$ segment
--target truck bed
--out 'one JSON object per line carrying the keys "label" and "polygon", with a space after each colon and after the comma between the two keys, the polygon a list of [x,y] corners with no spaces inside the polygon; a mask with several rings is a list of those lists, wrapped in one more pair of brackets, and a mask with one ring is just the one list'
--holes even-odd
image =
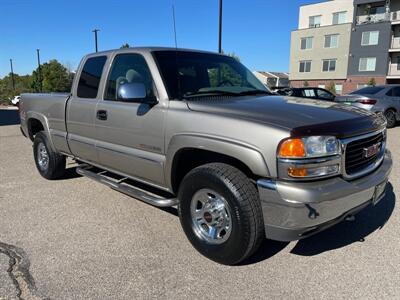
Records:
{"label": "truck bed", "polygon": [[28,126],[27,121],[30,117],[34,117],[42,122],[46,126],[53,144],[58,150],[69,152],[66,139],[67,133],[65,116],[66,104],[70,96],[70,93],[41,93],[39,94],[27,93],[21,95],[20,112],[21,110],[21,126],[26,134],[28,131]]}

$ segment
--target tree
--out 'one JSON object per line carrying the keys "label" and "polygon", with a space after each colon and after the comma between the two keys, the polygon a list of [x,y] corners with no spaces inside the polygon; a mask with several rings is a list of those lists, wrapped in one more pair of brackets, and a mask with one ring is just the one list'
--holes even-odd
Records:
{"label": "tree", "polygon": [[372,86],[376,86],[376,82],[375,78],[371,78],[368,82],[367,85]]}
{"label": "tree", "polygon": [[[71,88],[72,82],[70,74],[66,68],[60,63],[54,59],[48,62],[41,65],[42,89],[43,92],[69,92]],[[40,91],[40,83],[39,72],[38,68],[32,73],[31,80],[31,88],[36,91]]]}
{"label": "tree", "polygon": [[333,94],[336,95],[336,87],[334,82],[332,81],[331,81],[326,88],[326,90],[327,90]]}
{"label": "tree", "polygon": [[238,55],[237,56],[235,52],[229,52],[225,53],[222,49],[222,54],[224,54],[233,58],[240,62],[241,60],[239,56]]}
{"label": "tree", "polygon": [[12,87],[12,82],[11,73],[4,77],[4,78],[0,79],[0,102],[2,103],[9,104],[9,100],[10,100],[15,96],[21,94],[21,93],[32,92],[32,90],[30,87],[30,76],[28,75],[21,76],[17,74],[14,74],[15,90],[15,92]]}
{"label": "tree", "polygon": [[127,43],[123,44],[120,48],[121,49],[128,48],[132,47]]}
{"label": "tree", "polygon": [[304,87],[309,87],[309,82],[308,81],[304,81],[303,84]]}

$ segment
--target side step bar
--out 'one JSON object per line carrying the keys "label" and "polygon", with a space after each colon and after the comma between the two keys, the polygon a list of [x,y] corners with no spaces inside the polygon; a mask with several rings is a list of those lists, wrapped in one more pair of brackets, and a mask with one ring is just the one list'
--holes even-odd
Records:
{"label": "side step bar", "polygon": [[112,172],[112,177],[106,175],[111,173],[103,170],[96,171],[97,168],[92,167],[88,165],[82,165],[76,168],[76,172],[81,175],[92,179],[96,181],[104,184],[118,191],[140,200],[151,205],[159,207],[170,207],[174,206],[178,204],[178,199],[174,198],[167,198],[145,190],[125,182],[129,178],[119,176],[121,178],[114,178],[118,176],[113,173]]}

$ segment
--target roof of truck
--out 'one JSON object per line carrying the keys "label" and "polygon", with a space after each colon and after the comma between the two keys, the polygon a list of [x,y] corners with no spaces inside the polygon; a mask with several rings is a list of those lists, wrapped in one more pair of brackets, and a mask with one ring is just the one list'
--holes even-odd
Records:
{"label": "roof of truck", "polygon": [[113,49],[105,51],[101,51],[92,53],[90,53],[86,56],[100,55],[116,53],[121,53],[135,51],[143,52],[162,51],[185,51],[196,52],[218,54],[220,53],[209,51],[193,49],[180,48],[168,47],[150,46],[148,47],[133,47],[127,48]]}

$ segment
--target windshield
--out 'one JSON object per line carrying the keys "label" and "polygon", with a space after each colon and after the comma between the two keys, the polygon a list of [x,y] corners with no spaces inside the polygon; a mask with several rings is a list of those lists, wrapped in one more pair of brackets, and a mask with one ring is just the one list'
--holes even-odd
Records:
{"label": "windshield", "polygon": [[373,95],[378,93],[384,89],[384,87],[377,87],[369,86],[371,87],[366,87],[355,91],[349,94],[362,94]]}
{"label": "windshield", "polygon": [[217,95],[231,95],[229,96],[252,94],[269,94],[267,88],[245,67],[240,62],[234,58],[217,54],[183,51],[170,51],[157,51],[153,52],[156,61],[158,65],[169,95],[169,99],[178,99]]}

